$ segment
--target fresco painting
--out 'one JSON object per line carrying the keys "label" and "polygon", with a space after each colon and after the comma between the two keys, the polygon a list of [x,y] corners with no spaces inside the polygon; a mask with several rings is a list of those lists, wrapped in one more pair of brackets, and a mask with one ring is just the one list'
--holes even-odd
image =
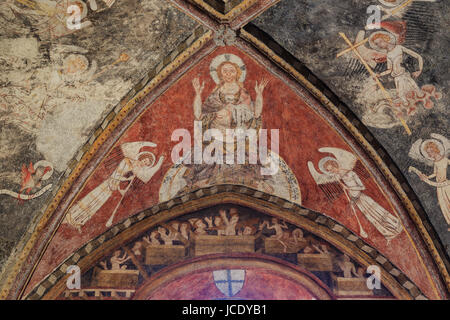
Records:
{"label": "fresco painting", "polygon": [[[318,282],[327,287],[331,295],[393,298],[386,288],[367,290],[365,269],[360,266],[327,242],[307,232],[288,223],[241,206],[222,205],[195,212],[154,227],[144,233],[125,247],[116,249],[112,254],[102,258],[97,265],[82,275],[83,289],[66,290],[59,298],[64,299],[129,299],[144,286],[145,282],[168,268],[193,258],[201,258],[216,254],[250,253],[275,257],[287,263],[294,264],[310,272]],[[255,267],[246,269],[199,270],[174,278],[160,288],[153,289],[146,299],[251,299],[310,300],[318,298],[305,287],[275,270]]]}
{"label": "fresco painting", "polygon": [[[394,299],[406,293],[415,299],[448,299],[448,273],[444,269],[449,250],[450,213],[448,115],[448,42],[446,14],[450,4],[437,0],[347,0],[337,5],[331,0],[192,1],[182,0],[5,0],[0,5],[0,129],[0,298],[36,299],[57,291],[57,299],[78,300],[181,299],[254,300]],[[58,272],[82,252],[101,244],[112,231],[115,237],[105,252],[88,252],[86,269],[81,270],[81,288],[62,288]],[[221,187],[239,188],[243,199],[230,201],[225,191],[219,204],[205,205],[190,198]],[[378,288],[369,288],[368,258],[390,271]],[[167,215],[139,230],[131,223],[167,205]],[[306,215],[319,217],[311,223],[271,213],[274,207],[282,211],[296,208]],[[190,209],[181,214],[170,208],[181,203]],[[379,19],[369,20],[370,12],[379,12]],[[334,233],[345,234],[345,239],[337,241]],[[401,185],[394,177],[407,178]],[[421,216],[414,210],[424,207]]]}
{"label": "fresco painting", "polygon": [[[180,196],[190,189],[181,189],[180,193],[171,192],[168,186],[173,180],[168,180],[166,172],[173,171],[173,163],[169,156],[177,141],[172,141],[169,133],[181,127],[193,131],[195,117],[192,104],[198,97],[193,87],[192,79],[199,78],[198,85],[203,84],[202,101],[213,91],[217,84],[210,80],[211,62],[225,54],[234,55],[244,62],[246,67],[246,81],[241,85],[246,89],[250,84],[254,88],[263,79],[268,79],[264,92],[262,101],[261,126],[265,128],[280,128],[280,156],[297,182],[302,205],[326,214],[347,226],[361,235],[363,229],[366,241],[374,244],[396,263],[426,290],[431,289],[429,281],[423,271],[423,264],[408,236],[403,230],[403,223],[393,210],[390,202],[361,163],[360,170],[367,178],[364,182],[364,191],[360,193],[361,185],[352,185],[360,179],[353,178],[349,180],[343,177],[338,180],[345,188],[346,192],[341,194],[333,201],[322,191],[309,171],[308,162],[318,163],[323,157],[323,153],[317,152],[317,145],[332,146],[339,149],[346,159],[346,165],[357,162],[357,157],[351,154],[345,142],[292,90],[272,75],[246,54],[232,47],[223,47],[215,51],[180,79],[177,84],[166,92],[145,111],[128,130],[107,158],[95,171],[68,211],[69,215],[65,219],[70,222],[70,213],[85,210],[79,205],[96,193],[101,182],[106,183],[115,173],[111,163],[117,162],[117,148],[125,144],[140,141],[151,141],[158,146],[153,148],[155,157],[161,159],[160,166],[148,167],[152,171],[158,168],[148,183],[129,184],[125,181],[116,181],[124,185],[115,191],[107,191],[108,201],[94,202],[95,211],[78,231],[69,224],[62,224],[53,238],[30,283],[27,290],[33,289],[47,272],[64,261],[73,250],[104,232],[109,224],[110,217],[114,215],[114,224],[161,201],[161,190],[167,191],[175,197]],[[210,170],[215,166],[190,165],[195,171]],[[248,101],[256,101],[259,92],[250,90]],[[403,252],[408,252],[408,261],[404,261],[399,254],[399,247]],[[123,172],[126,176],[117,180],[132,180],[135,175]],[[241,178],[241,169],[237,168],[233,173],[233,177]],[[264,192],[277,195],[275,190],[263,189]],[[258,181],[258,176],[253,176],[249,170],[251,180]],[[282,228],[274,223],[270,223],[271,228]],[[284,134],[287,132],[295,132],[295,136]],[[232,178],[228,183],[240,183]],[[247,184],[242,184],[256,189],[254,184]],[[215,184],[224,184],[219,179]],[[64,242],[66,246],[60,246],[59,242]],[[287,200],[293,200],[282,194]],[[318,137],[316,131],[321,133]],[[331,152],[325,148],[325,152]]]}

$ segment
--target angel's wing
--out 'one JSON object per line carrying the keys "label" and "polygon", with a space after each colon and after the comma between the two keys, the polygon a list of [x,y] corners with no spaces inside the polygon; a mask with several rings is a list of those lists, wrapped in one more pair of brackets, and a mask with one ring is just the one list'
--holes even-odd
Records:
{"label": "angel's wing", "polygon": [[420,151],[423,140],[422,139],[418,139],[411,147],[408,156],[413,159],[421,162],[429,166],[433,166],[433,162],[424,157]]}
{"label": "angel's wing", "polygon": [[124,143],[121,145],[121,149],[125,157],[135,160],[137,160],[142,150],[141,149],[145,147],[154,147],[158,146],[154,143],[145,141],[141,141],[137,142]]}
{"label": "angel's wing", "polygon": [[343,190],[339,182],[339,178],[335,176],[319,173],[315,168],[313,163],[309,160],[308,167],[310,172],[313,178],[316,183],[321,189],[325,194],[330,201],[332,201],[339,197],[343,192]]}
{"label": "angel's wing", "polygon": [[396,6],[392,7],[387,7],[386,4],[382,3],[384,6],[378,7],[383,10],[385,14],[382,16],[382,20],[385,20],[390,18],[393,17],[398,19],[404,17],[413,7],[413,9],[422,6],[421,2],[426,4],[422,4],[427,6],[426,2],[436,2],[436,0],[405,0],[402,2],[397,4]]}
{"label": "angel's wing", "polygon": [[339,148],[329,147],[319,148],[319,152],[328,153],[330,153],[334,155],[340,166],[340,168],[347,170],[353,170],[358,159],[355,155],[349,152]]}
{"label": "angel's wing", "polygon": [[360,160],[357,160],[355,166],[353,170],[358,176],[361,180],[365,180],[370,178],[370,174],[364,166]]}
{"label": "angel's wing", "polygon": [[[357,51],[374,72],[378,73],[386,69],[386,64],[387,58],[386,54],[382,53],[370,48],[364,44],[357,47]],[[369,72],[363,64],[353,53],[353,57],[349,61],[347,66],[344,72],[344,76],[347,77],[362,76],[360,75],[370,76]],[[363,30],[359,31],[355,40],[355,43],[359,43],[365,41],[366,32]]]}
{"label": "angel's wing", "polygon": [[439,7],[435,5],[436,0],[414,0],[399,13],[401,17],[406,23],[407,27],[406,40],[404,44],[407,47],[411,47],[421,48],[426,47],[427,43],[433,39],[435,33],[441,29],[442,29],[441,22],[435,18],[439,16],[437,11]]}

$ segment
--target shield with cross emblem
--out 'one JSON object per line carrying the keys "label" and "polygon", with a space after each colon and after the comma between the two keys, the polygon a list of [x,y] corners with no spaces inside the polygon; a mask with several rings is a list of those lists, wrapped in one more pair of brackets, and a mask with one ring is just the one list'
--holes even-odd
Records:
{"label": "shield with cross emblem", "polygon": [[213,276],[216,287],[225,295],[228,297],[232,297],[239,293],[243,286],[245,281],[245,270],[218,270],[213,272]]}

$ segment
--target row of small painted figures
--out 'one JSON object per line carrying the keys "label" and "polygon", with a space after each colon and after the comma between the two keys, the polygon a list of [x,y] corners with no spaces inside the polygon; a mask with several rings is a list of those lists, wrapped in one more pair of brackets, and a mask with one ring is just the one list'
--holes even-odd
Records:
{"label": "row of small painted figures", "polygon": [[[179,242],[187,244],[190,239],[192,234],[197,235],[238,236],[255,236],[261,233],[265,230],[272,231],[273,234],[268,237],[277,241],[283,246],[285,253],[289,243],[294,244],[305,243],[300,247],[303,254],[317,254],[333,256],[334,254],[330,252],[328,244],[310,239],[305,239],[302,229],[297,228],[291,231],[285,221],[281,221],[276,218],[272,218],[270,222],[267,220],[260,221],[257,228],[251,223],[238,227],[239,218],[239,211],[235,208],[230,208],[228,211],[223,209],[219,210],[219,215],[201,218],[192,218],[187,221],[183,222],[174,221],[164,226],[160,226],[148,235],[143,237],[141,241],[135,242],[131,251],[137,257],[142,256],[143,246],[153,246],[174,245],[174,242]],[[109,269],[106,261],[100,262],[100,266],[106,270],[126,270],[128,265],[124,264],[132,258],[126,253],[122,254],[122,250],[116,250],[110,259],[111,268]],[[355,268],[355,266],[348,256],[344,255],[337,264],[343,273],[345,278],[358,277],[363,277],[365,271],[360,268]]]}

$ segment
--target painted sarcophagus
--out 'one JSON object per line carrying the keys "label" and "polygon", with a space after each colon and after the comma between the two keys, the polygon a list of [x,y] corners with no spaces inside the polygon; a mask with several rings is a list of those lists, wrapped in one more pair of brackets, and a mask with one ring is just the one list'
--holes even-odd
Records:
{"label": "painted sarcophagus", "polygon": [[145,265],[164,265],[174,263],[179,261],[183,259],[186,255],[186,250],[185,246],[179,245],[148,245],[145,250]]}
{"label": "painted sarcophagus", "polygon": [[373,291],[368,288],[367,284],[367,280],[364,278],[350,278],[338,277],[333,275],[334,293],[339,296],[361,296],[359,295],[368,296],[373,295]]}
{"label": "painted sarcophagus", "polygon": [[244,252],[255,252],[255,236],[225,236],[203,235],[197,235],[194,240],[194,255],[199,256],[209,254],[221,253]]}
{"label": "painted sarcophagus", "polygon": [[297,264],[310,271],[336,271],[333,265],[332,256],[325,254],[297,254]]}
{"label": "painted sarcophagus", "polygon": [[264,240],[264,249],[265,253],[297,253],[308,245],[308,242],[305,240],[300,240],[296,242],[293,240],[278,240],[274,238],[267,238],[265,239]]}
{"label": "painted sarcophagus", "polygon": [[135,288],[138,282],[139,270],[103,270],[97,269],[94,273],[91,285],[94,287],[111,288]]}

